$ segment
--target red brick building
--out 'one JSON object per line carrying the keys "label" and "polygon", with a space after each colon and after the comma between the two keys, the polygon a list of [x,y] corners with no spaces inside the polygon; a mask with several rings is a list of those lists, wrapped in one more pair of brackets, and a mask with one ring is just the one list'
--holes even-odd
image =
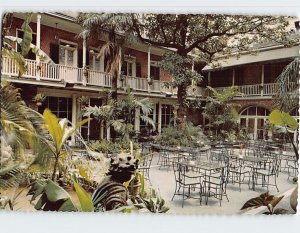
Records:
{"label": "red brick building", "polygon": [[[90,105],[101,105],[105,96],[104,90],[111,88],[111,75],[105,72],[106,60],[104,56],[97,58],[99,50],[105,42],[103,38],[83,40],[77,36],[83,30],[73,17],[58,13],[44,13],[42,14],[34,14],[30,25],[33,31],[33,43],[51,57],[56,65],[50,65],[41,61],[33,54],[29,54],[26,61],[29,68],[22,78],[16,78],[18,74],[15,64],[10,59],[3,57],[2,62],[2,77],[13,83],[22,89],[22,97],[29,106],[41,112],[46,108],[50,108],[59,118],[68,118],[73,124],[79,120],[81,107],[78,100],[81,96],[89,96]],[[222,69],[216,69],[206,66],[203,71],[205,77],[195,92],[205,100],[205,86],[212,86],[220,89],[235,85],[244,96],[238,96],[233,100],[239,104],[240,122],[246,126],[253,129],[253,138],[258,138],[268,113],[273,109],[273,99],[276,89],[275,79],[283,69],[294,57],[299,56],[299,47],[284,48],[280,45],[261,48],[259,55],[243,54],[238,60],[233,56],[228,59],[221,59]],[[177,103],[177,90],[173,88],[167,88],[164,84],[173,78],[161,69],[158,64],[167,49],[140,43],[127,43],[124,56],[125,60],[121,68],[123,77],[118,82],[118,95],[120,99],[125,93],[125,87],[129,86],[138,98],[149,97],[155,106],[152,116],[156,124],[155,131],[160,133],[161,129],[169,125],[173,117],[173,105]],[[80,130],[85,139],[94,140],[105,136],[97,121],[91,121]],[[7,35],[11,36],[22,37],[21,26],[26,14],[14,13]],[[200,111],[190,109],[187,118],[197,124],[205,122]],[[42,106],[38,107],[31,100],[38,93],[44,93],[47,97]],[[139,116],[139,109],[136,109],[134,128],[137,133],[145,126]],[[88,75],[84,76],[84,67],[88,67]],[[153,81],[151,85],[148,81],[151,77]],[[18,45],[12,45],[18,50]]]}

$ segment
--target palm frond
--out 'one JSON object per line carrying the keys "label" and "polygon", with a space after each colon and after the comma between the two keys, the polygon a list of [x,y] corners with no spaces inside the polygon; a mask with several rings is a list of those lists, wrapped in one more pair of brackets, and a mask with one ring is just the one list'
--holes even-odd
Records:
{"label": "palm frond", "polygon": [[299,88],[300,60],[299,58],[295,58],[291,63],[287,65],[281,74],[277,77],[276,82],[279,86],[277,96],[278,103],[280,110],[284,111],[289,112],[295,108],[298,108],[299,104]]}
{"label": "palm frond", "polygon": [[0,169],[0,189],[6,189],[14,187],[17,185],[21,175],[22,171],[19,166],[15,165],[16,166],[11,166],[3,168]]}

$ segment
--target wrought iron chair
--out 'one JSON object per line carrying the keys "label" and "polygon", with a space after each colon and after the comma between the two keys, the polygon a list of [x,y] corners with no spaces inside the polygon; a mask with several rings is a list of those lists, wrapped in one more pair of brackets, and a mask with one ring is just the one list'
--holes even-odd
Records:
{"label": "wrought iron chair", "polygon": [[[187,169],[189,168],[185,166],[180,164],[181,163],[174,162],[173,164],[173,168],[175,180],[175,190],[173,196],[171,200],[173,201],[175,196],[178,195],[178,196],[182,196],[182,208],[184,205],[184,201],[191,198],[194,199],[199,199],[201,206],[202,200],[202,188],[201,177],[204,176],[200,173],[198,173],[192,172],[192,169]],[[197,194],[196,195],[192,195],[192,191]]]}
{"label": "wrought iron chair", "polygon": [[149,175],[152,162],[153,158],[153,153],[149,153],[151,154],[147,154],[143,156],[141,156],[141,162],[138,168],[139,171],[144,173],[144,175],[145,179],[149,181],[151,185],[150,176],[151,175]]}
{"label": "wrought iron chair", "polygon": [[[275,157],[272,161],[270,161],[266,167],[258,169],[254,169],[253,172],[254,181],[256,184],[257,185],[262,185],[262,187],[263,187],[267,186],[267,190],[269,190],[269,186],[275,186],[278,192],[279,192],[276,181],[277,176],[279,167],[279,162],[278,158]],[[274,179],[274,184],[270,183],[270,178],[273,177]],[[261,184],[258,183],[258,180],[261,179]]]}
{"label": "wrought iron chair", "polygon": [[220,204],[221,205],[224,195],[229,203],[229,200],[226,191],[227,186],[227,182],[228,176],[227,178],[228,171],[227,173],[227,168],[223,168],[217,173],[205,175],[204,178],[203,183],[204,191],[206,206],[208,203],[208,199],[209,197],[213,197],[219,200]]}

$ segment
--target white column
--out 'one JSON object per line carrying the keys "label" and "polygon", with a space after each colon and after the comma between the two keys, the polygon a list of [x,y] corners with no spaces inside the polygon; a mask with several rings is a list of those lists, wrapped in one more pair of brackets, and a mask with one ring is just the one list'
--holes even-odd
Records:
{"label": "white column", "polygon": [[[122,66],[122,59],[120,59],[119,62],[118,76],[118,79],[120,79],[121,72]],[[120,49],[119,54],[119,56],[122,57],[122,53]]]}
{"label": "white column", "polygon": [[[192,72],[194,72],[194,59],[192,62]],[[194,80],[192,80],[192,86],[194,86]]]}
{"label": "white column", "polygon": [[[151,77],[150,76],[150,71],[151,57],[151,53],[150,46],[148,47],[148,51],[147,66],[147,77],[149,82],[150,80]],[[148,83],[148,92],[150,92],[150,86]]]}
{"label": "white column", "polygon": [[[86,39],[84,36],[83,41],[83,60],[82,62],[84,71],[86,70]],[[87,83],[87,78],[85,74],[85,71],[84,73],[83,71],[82,83],[85,87]]]}
{"label": "white column", "polygon": [[156,104],[154,104],[153,107],[154,107],[153,110],[153,120],[155,125],[154,126],[153,130],[155,131],[156,129],[156,121],[157,123],[156,114]]}
{"label": "white column", "polygon": [[261,78],[261,88],[262,86],[261,91],[261,96],[263,96],[263,92],[264,80],[264,65],[262,65]]}
{"label": "white column", "polygon": [[135,109],[135,115],[134,128],[135,132],[140,132],[140,109],[139,107]]}
{"label": "white column", "polygon": [[[36,32],[37,30],[36,45],[37,49],[40,49],[41,35],[41,14],[37,14],[37,27]],[[37,69],[36,79],[39,80],[40,80],[40,69]],[[40,59],[38,55],[36,55],[36,61],[39,66],[40,64]]]}
{"label": "white column", "polygon": [[103,139],[104,137],[104,129],[102,121],[100,124],[100,139]]}
{"label": "white column", "polygon": [[208,86],[211,86],[211,72],[208,72]]}
{"label": "white column", "polygon": [[159,101],[158,117],[158,133],[160,134],[161,133],[161,129],[162,117],[162,105]]}
{"label": "white column", "polygon": [[[77,105],[76,96],[74,93],[72,96],[72,126],[75,126],[77,122],[76,123],[77,115]],[[74,133],[71,138],[71,141],[74,146],[75,143],[75,138]]]}
{"label": "white column", "polygon": [[107,126],[106,137],[106,138],[109,142],[110,138],[110,126]]}
{"label": "white column", "polygon": [[235,69],[233,67],[232,80],[232,86],[236,85],[235,84]]}

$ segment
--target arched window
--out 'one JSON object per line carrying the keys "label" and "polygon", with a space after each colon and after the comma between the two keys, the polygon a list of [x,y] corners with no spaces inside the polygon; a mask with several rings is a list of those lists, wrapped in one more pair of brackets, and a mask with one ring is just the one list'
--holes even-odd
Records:
{"label": "arched window", "polygon": [[262,107],[254,106],[249,106],[249,107],[243,110],[240,114],[240,122],[241,126],[246,128],[250,139],[263,139],[264,137],[264,127],[266,120],[271,112],[267,109]]}

